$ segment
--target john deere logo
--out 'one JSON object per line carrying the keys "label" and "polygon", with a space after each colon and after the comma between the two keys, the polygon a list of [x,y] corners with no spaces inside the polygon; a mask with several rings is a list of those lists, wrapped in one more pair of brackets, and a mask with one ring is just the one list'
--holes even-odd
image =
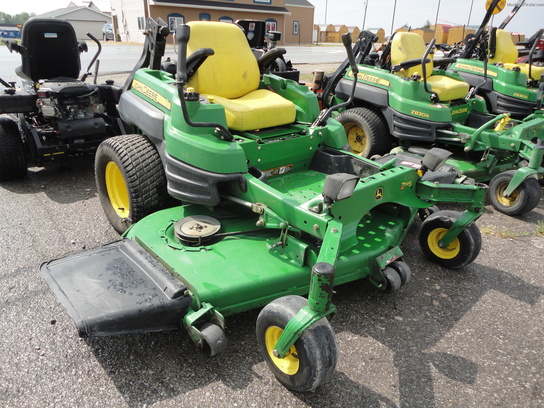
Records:
{"label": "john deere logo", "polygon": [[379,187],[381,188],[378,188],[375,192],[375,199],[378,200],[382,199],[383,197],[383,188]]}

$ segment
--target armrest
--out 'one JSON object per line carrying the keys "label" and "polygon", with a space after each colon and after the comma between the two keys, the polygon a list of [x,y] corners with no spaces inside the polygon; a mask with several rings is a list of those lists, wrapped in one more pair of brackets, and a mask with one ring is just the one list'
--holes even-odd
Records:
{"label": "armrest", "polygon": [[[412,60],[407,60],[400,63],[391,67],[391,71],[393,72],[397,72],[403,69],[407,69],[418,65],[421,65],[421,59],[410,59]],[[425,63],[427,63],[431,62],[431,60],[426,58]]]}
{"label": "armrest", "polygon": [[16,41],[5,40],[4,42],[11,54],[14,51],[18,53],[20,53],[20,52],[23,47],[19,45]]}
{"label": "armrest", "polygon": [[210,48],[200,48],[191,54],[187,59],[186,68],[187,66],[187,75],[189,79],[210,55],[214,55],[214,50]]}
{"label": "armrest", "polygon": [[275,48],[270,50],[260,57],[257,62],[258,62],[259,68],[261,72],[265,72],[269,69],[272,62],[286,53],[286,50],[283,48]]}

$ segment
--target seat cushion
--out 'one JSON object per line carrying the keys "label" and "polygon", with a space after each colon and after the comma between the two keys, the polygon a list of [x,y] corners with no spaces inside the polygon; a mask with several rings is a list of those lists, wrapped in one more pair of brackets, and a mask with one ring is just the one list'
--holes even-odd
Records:
{"label": "seat cushion", "polygon": [[464,98],[467,94],[469,90],[469,84],[465,82],[456,80],[442,75],[433,75],[427,78],[427,82],[431,87],[432,91],[436,92],[438,96],[441,101],[449,101]]}
{"label": "seat cushion", "polygon": [[225,109],[228,127],[233,130],[244,131],[260,129],[292,123],[295,119],[296,113],[295,105],[281,96],[268,90],[260,89],[249,93],[239,98],[233,99],[229,99],[216,95],[204,95],[209,98],[213,98],[213,103],[221,104]]}
{"label": "seat cushion", "polygon": [[[505,63],[504,68],[512,70],[516,67],[519,67],[521,72],[528,76],[529,78],[529,64],[525,63],[516,64],[510,63]],[[542,74],[544,74],[544,67],[532,65],[531,70],[531,76],[533,80],[539,80]]]}

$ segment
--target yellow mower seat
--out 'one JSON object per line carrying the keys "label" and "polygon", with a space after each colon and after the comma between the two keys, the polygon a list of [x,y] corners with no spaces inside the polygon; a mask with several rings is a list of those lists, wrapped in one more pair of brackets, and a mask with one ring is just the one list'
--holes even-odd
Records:
{"label": "yellow mower seat", "polygon": [[[392,39],[391,54],[391,65],[397,65],[408,60],[417,59],[421,59],[426,51],[425,43],[422,36],[416,33],[408,32],[397,32]],[[433,65],[432,61],[426,64],[426,78],[431,90],[436,93],[441,101],[447,101],[464,98],[468,92],[469,88],[469,84],[443,75],[433,75]],[[396,74],[407,78],[417,73],[421,75],[423,72],[421,64],[398,72]]]}
{"label": "yellow mower seat", "polygon": [[221,104],[225,109],[228,127],[233,130],[247,131],[288,124],[294,122],[296,114],[295,106],[292,102],[273,92],[266,89],[258,89],[260,81],[260,73],[257,61],[250,48],[243,32],[237,25],[228,23],[199,21],[187,23],[191,29],[188,45],[188,55],[201,48],[211,48],[216,53],[205,60],[188,82],[188,86],[216,103]]}
{"label": "yellow mower seat", "polygon": [[[511,70],[515,68],[519,68],[521,72],[529,77],[529,64],[525,63],[516,63],[518,56],[518,51],[513,41],[509,32],[498,28],[495,33],[495,42],[496,40],[495,52],[493,58],[489,58],[488,62],[492,64],[502,63],[504,68]],[[542,74],[544,74],[544,67],[532,65],[531,70],[531,78],[534,80],[539,80]]]}

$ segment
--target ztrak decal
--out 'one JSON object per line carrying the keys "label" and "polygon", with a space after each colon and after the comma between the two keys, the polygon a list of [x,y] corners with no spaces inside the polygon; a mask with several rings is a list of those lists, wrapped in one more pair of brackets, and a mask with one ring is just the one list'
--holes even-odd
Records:
{"label": "ztrak decal", "polygon": [[[459,69],[476,73],[477,74],[484,75],[484,69],[479,67],[476,67],[466,64],[459,63],[454,66],[454,69]],[[487,71],[487,75],[490,76],[496,77],[498,74],[495,72],[488,70]]]}
{"label": "ztrak decal", "polygon": [[513,96],[516,97],[524,99],[528,99],[528,95],[518,93],[514,93]]}
{"label": "ztrak decal", "polygon": [[146,85],[137,80],[133,80],[132,85],[132,89],[140,93],[155,102],[162,106],[168,110],[171,110],[171,102],[159,93]]}

